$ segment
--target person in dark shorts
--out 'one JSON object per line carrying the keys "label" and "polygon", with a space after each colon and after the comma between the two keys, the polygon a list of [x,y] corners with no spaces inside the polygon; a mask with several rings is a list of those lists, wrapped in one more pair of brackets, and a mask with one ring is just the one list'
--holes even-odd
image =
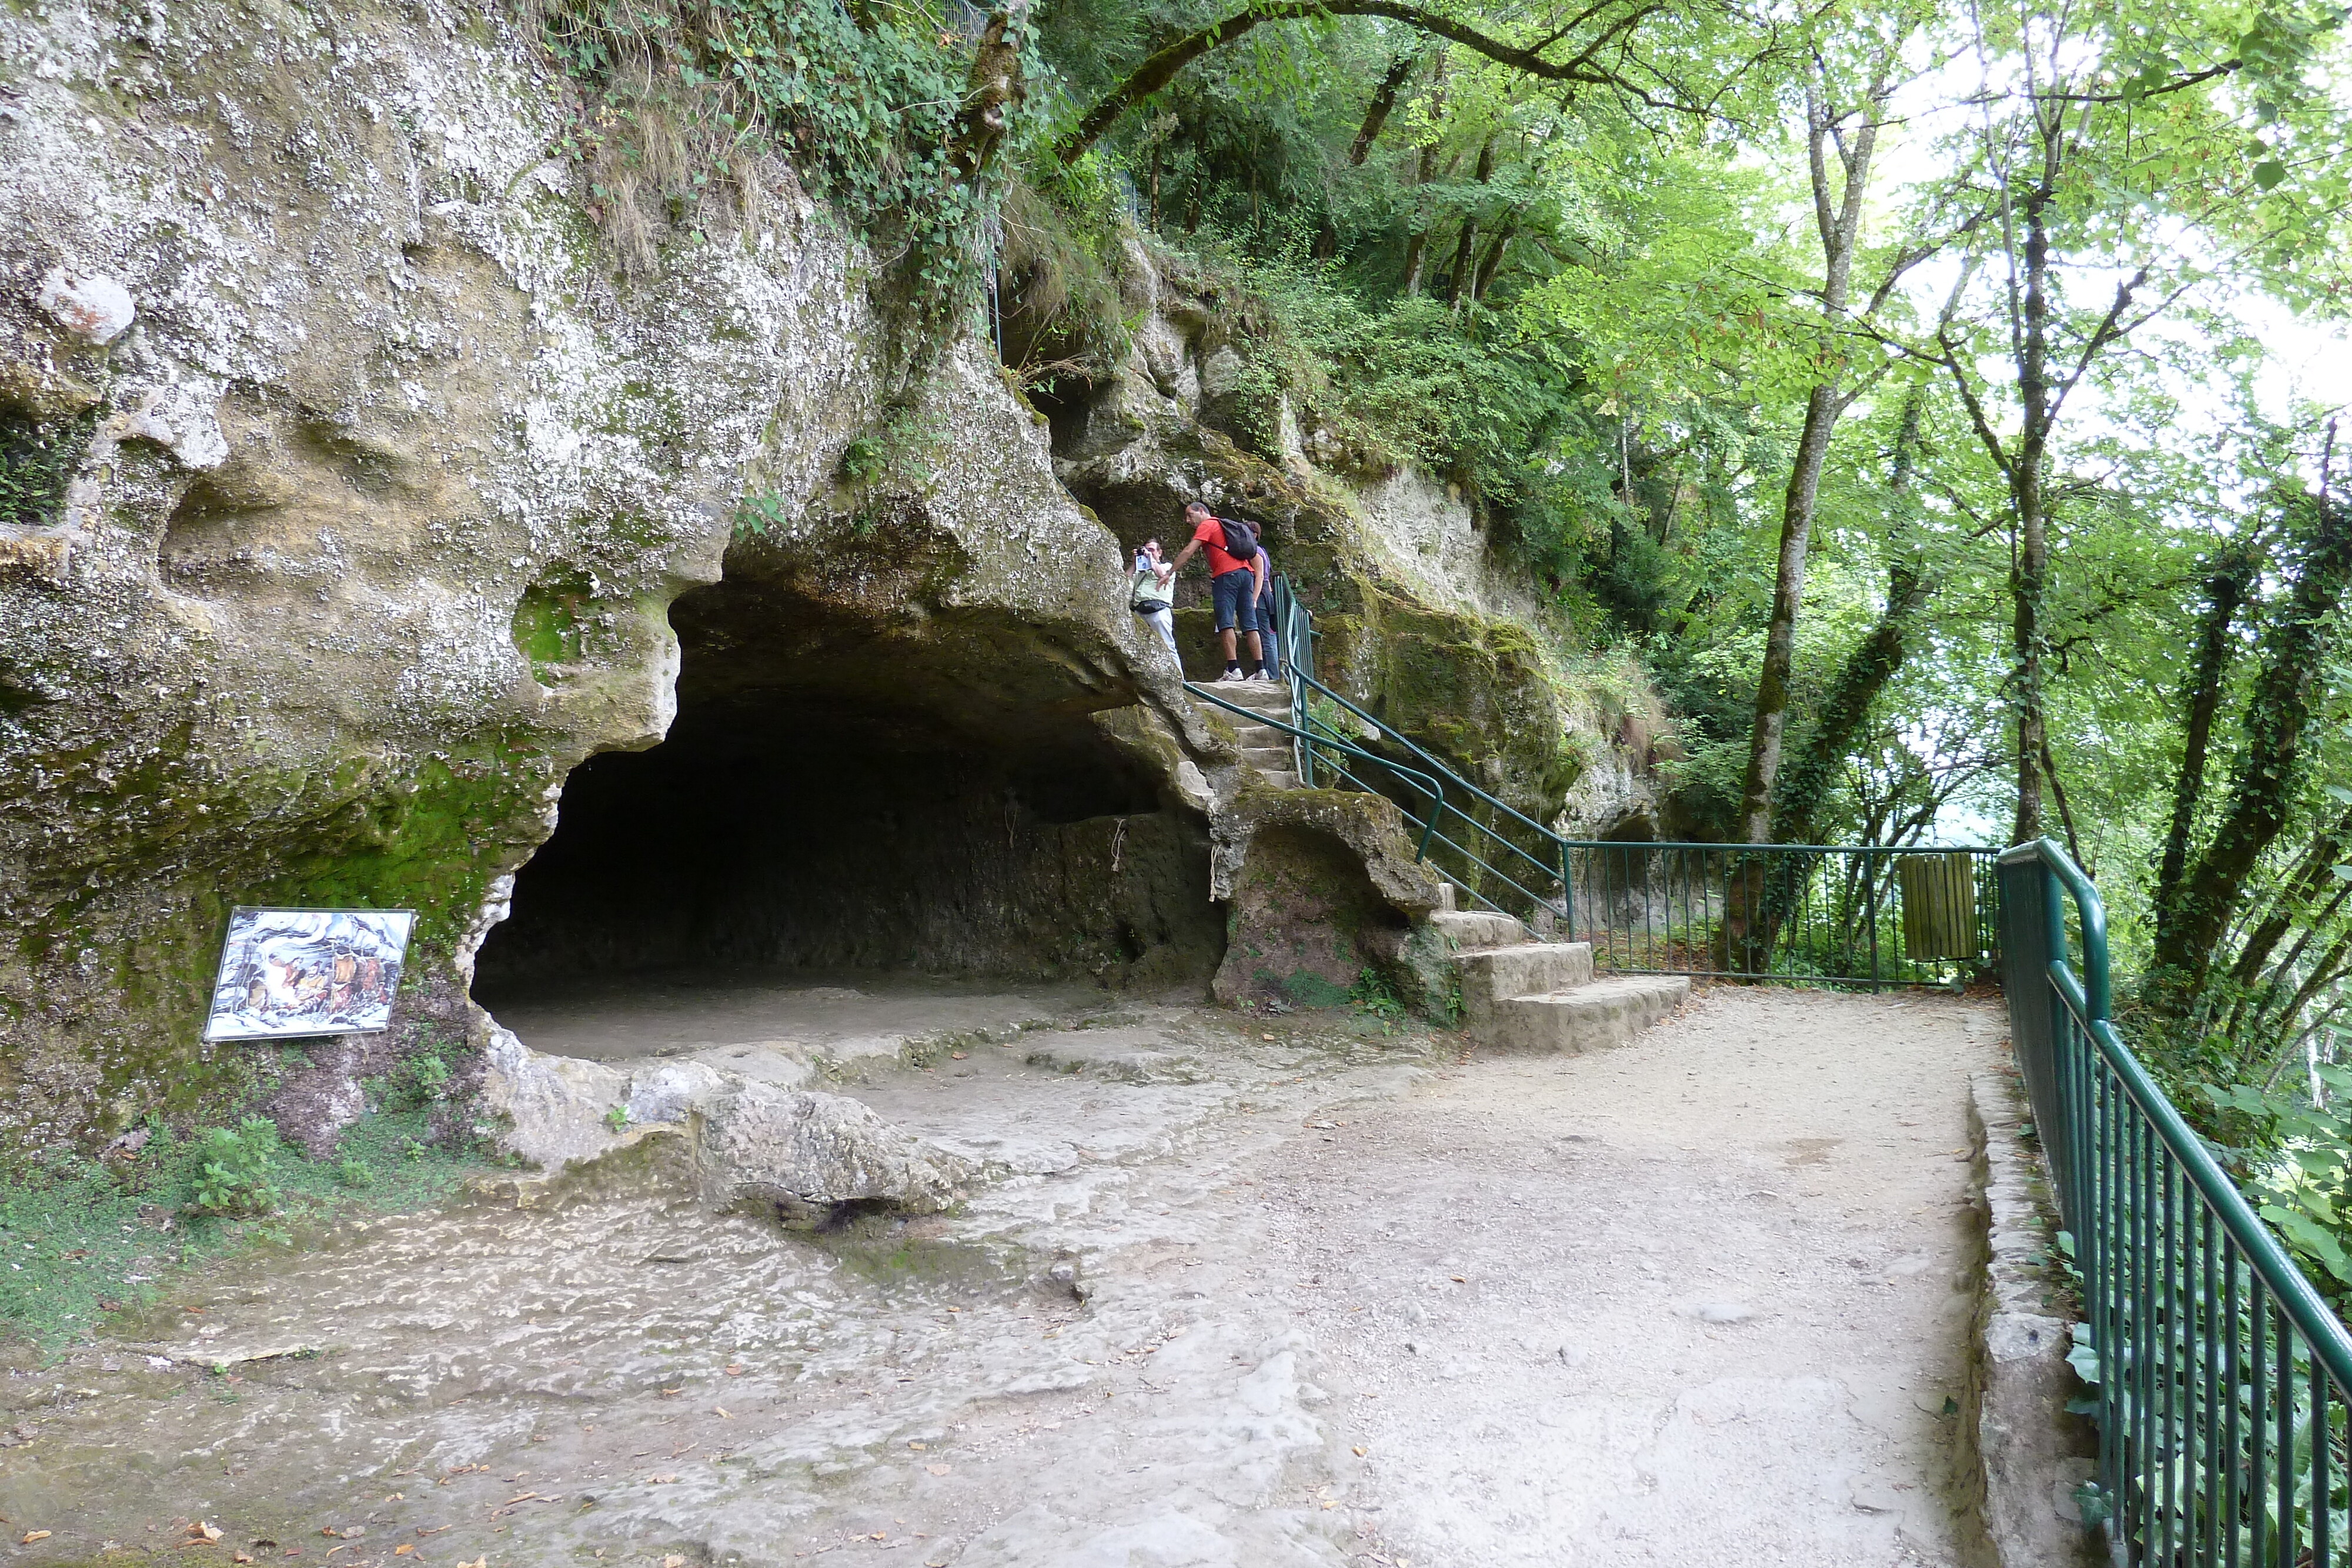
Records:
{"label": "person in dark shorts", "polygon": [[1253,667],[1261,664],[1262,653],[1255,606],[1265,588],[1258,562],[1264,559],[1261,551],[1255,559],[1243,559],[1228,552],[1223,525],[1202,501],[1189,504],[1184,517],[1192,537],[1171,564],[1171,570],[1181,570],[1197,552],[1206,549],[1216,627],[1224,664],[1219,682],[1238,682],[1246,678],[1240,659],[1240,643],[1245,639]]}

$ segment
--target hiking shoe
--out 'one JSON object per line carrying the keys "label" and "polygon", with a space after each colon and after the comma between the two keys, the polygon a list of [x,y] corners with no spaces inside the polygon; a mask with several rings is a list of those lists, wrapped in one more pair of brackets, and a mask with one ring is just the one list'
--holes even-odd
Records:
{"label": "hiking shoe", "polygon": [[1240,683],[1249,679],[1237,669],[1233,669],[1225,672],[1219,676],[1214,684]]}

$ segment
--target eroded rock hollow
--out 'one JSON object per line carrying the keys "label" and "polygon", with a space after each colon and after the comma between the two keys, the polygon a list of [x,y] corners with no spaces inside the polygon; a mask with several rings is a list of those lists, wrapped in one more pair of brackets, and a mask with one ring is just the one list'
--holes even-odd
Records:
{"label": "eroded rock hollow", "polygon": [[671,610],[682,645],[677,717],[657,747],[591,758],[565,783],[555,833],[517,876],[511,917],[492,932],[478,962],[477,996],[494,1005],[502,992],[651,970],[897,970],[1026,978],[1092,977],[1111,985],[1202,991],[1223,953],[1223,921],[1211,900],[1207,821],[1098,721],[1105,696],[1072,648],[1037,645],[1001,619],[953,611],[881,624],[826,591],[825,577],[908,570],[897,539],[872,538],[849,557],[813,566],[755,542],[735,548],[722,582],[688,591]]}

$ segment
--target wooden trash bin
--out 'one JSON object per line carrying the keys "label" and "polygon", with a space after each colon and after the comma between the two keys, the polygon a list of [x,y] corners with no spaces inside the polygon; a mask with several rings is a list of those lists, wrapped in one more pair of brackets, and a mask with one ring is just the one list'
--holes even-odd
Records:
{"label": "wooden trash bin", "polygon": [[1906,956],[1912,960],[1953,959],[1973,961],[1980,956],[1974,856],[1964,852],[1898,856],[1896,868],[1902,908],[1902,927]]}

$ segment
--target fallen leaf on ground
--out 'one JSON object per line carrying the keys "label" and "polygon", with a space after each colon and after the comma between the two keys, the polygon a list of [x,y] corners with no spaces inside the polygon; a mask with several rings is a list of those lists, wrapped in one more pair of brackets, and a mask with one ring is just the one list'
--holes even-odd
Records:
{"label": "fallen leaf on ground", "polygon": [[682,1392],[682,1385],[675,1387],[662,1388],[658,1390],[659,1395],[664,1397],[674,1396]]}
{"label": "fallen leaf on ground", "polygon": [[47,1539],[51,1536],[52,1532],[45,1530],[26,1531],[20,1539],[20,1544],[28,1544]]}
{"label": "fallen leaf on ground", "polygon": [[1368,1453],[1368,1448],[1363,1446],[1356,1446],[1351,1448],[1352,1453],[1358,1457],[1365,1457]]}
{"label": "fallen leaf on ground", "polygon": [[662,1568],[685,1568],[685,1557],[673,1554],[666,1556],[663,1560]]}
{"label": "fallen leaf on ground", "polygon": [[655,1475],[648,1478],[649,1483],[657,1485],[677,1483],[680,1479],[679,1475],[673,1473]]}
{"label": "fallen leaf on ground", "polygon": [[235,1552],[232,1559],[233,1563],[242,1564],[254,1563],[255,1559],[249,1554],[243,1552]]}
{"label": "fallen leaf on ground", "polygon": [[952,1466],[946,1464],[933,1464],[926,1467],[929,1473],[934,1476],[944,1476],[951,1473]]}
{"label": "fallen leaf on ground", "polygon": [[394,1555],[397,1556],[412,1553],[416,1550],[414,1542],[404,1542],[394,1548]]}
{"label": "fallen leaf on ground", "polygon": [[1466,1282],[1466,1278],[1463,1276],[1454,1275],[1449,1277],[1454,1282]]}
{"label": "fallen leaf on ground", "polygon": [[966,1060],[968,1057],[968,1053],[963,1051],[952,1051],[950,1054],[952,1060]]}
{"label": "fallen leaf on ground", "polygon": [[455,1526],[427,1527],[415,1527],[415,1534],[427,1537],[446,1531]]}
{"label": "fallen leaf on ground", "polygon": [[714,1413],[721,1418],[731,1419],[731,1414],[723,1406],[714,1406]]}
{"label": "fallen leaf on ground", "polygon": [[748,1369],[746,1365],[740,1364],[730,1364],[723,1369],[727,1375],[735,1376],[742,1375]]}

